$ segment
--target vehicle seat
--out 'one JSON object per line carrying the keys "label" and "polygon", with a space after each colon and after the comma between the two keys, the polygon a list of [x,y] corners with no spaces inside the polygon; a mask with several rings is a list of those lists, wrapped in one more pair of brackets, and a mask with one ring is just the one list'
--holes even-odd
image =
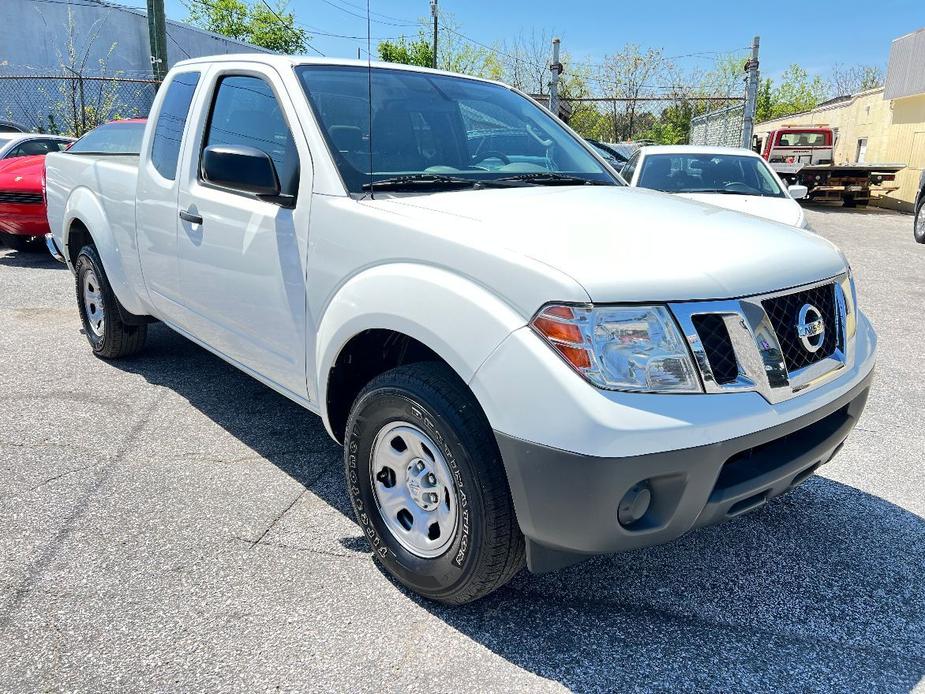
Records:
{"label": "vehicle seat", "polygon": [[394,101],[387,104],[377,113],[373,123],[373,132],[375,153],[373,162],[375,171],[399,172],[406,171],[421,171],[427,166],[420,151],[407,107],[400,102]]}
{"label": "vehicle seat", "polygon": [[673,180],[671,182],[671,160],[666,157],[658,156],[645,163],[637,186],[641,187],[664,191],[671,191],[675,189]]}

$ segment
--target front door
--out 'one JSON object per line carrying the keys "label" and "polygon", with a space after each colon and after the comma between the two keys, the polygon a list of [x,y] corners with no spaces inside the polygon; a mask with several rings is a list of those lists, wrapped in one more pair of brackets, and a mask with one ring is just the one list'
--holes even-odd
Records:
{"label": "front door", "polygon": [[[312,168],[299,162],[309,162],[307,147],[300,131],[289,126],[297,120],[287,96],[274,91],[271,68],[246,63],[239,68],[225,67],[214,77],[211,98],[201,111],[198,145],[181,186],[179,198],[180,226],[178,237],[179,282],[184,312],[182,324],[192,335],[276,385],[301,397],[306,397],[305,359],[306,319],[305,267]],[[210,184],[201,177],[201,150],[211,145],[245,145],[265,151],[274,161],[283,194],[294,196],[293,208],[262,200],[252,195]]]}

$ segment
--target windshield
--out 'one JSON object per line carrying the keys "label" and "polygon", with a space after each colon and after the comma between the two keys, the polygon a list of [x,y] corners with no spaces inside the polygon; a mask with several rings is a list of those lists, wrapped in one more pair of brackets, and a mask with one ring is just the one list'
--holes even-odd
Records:
{"label": "windshield", "polygon": [[[590,183],[618,185],[616,181],[581,144],[540,107],[504,86],[464,78],[374,67],[371,71],[362,66],[303,66],[296,69],[347,188],[354,193],[360,193],[372,183],[407,177],[453,188],[465,187],[467,183],[520,179],[522,184],[577,184]],[[370,148],[370,90],[372,94],[372,144]]]}
{"label": "windshield", "polygon": [[66,152],[70,153],[132,154],[139,154],[145,126],[145,122],[114,122],[102,125],[87,133],[75,142]]}
{"label": "windshield", "polygon": [[746,195],[770,197],[786,197],[774,176],[759,157],[729,154],[680,153],[676,154],[649,154],[644,159],[637,186],[672,193],[709,193]]}

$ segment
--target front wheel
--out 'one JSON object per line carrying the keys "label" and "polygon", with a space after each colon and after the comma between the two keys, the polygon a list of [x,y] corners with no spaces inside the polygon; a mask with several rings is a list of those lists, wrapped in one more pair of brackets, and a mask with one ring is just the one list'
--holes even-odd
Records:
{"label": "front wheel", "polygon": [[914,223],[914,238],[919,243],[925,244],[925,196],[919,204],[915,214]]}
{"label": "front wheel", "polygon": [[96,356],[106,359],[123,357],[137,352],[143,347],[147,332],[147,324],[128,325],[122,321],[117,299],[111,288],[96,250],[93,246],[85,246],[79,253],[74,265],[75,269],[77,302],[85,334]]}
{"label": "front wheel", "polygon": [[351,411],[346,430],[345,463],[348,487],[358,522],[372,545],[373,553],[392,576],[412,590],[428,598],[453,605],[477,600],[508,582],[524,566],[524,540],[518,526],[503,465],[489,424],[468,388],[447,366],[437,363],[420,363],[397,367],[375,378],[358,396]]}

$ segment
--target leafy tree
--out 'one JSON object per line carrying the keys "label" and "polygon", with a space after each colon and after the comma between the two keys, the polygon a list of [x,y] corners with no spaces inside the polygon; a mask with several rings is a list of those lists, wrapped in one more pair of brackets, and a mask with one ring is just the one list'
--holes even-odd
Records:
{"label": "leafy tree", "polygon": [[433,63],[433,57],[432,44],[422,34],[416,40],[406,40],[404,36],[395,41],[387,40],[381,41],[377,47],[378,58],[383,61],[426,67],[431,67]]}
{"label": "leafy tree", "polygon": [[791,64],[784,73],[779,84],[773,88],[771,93],[770,118],[777,118],[812,109],[825,99],[826,93],[826,87],[821,77],[817,76],[810,79],[805,69],[795,64]]}
{"label": "leafy tree", "polygon": [[[443,13],[442,18],[442,32],[439,38],[437,67],[442,70],[475,76],[496,79],[501,77],[502,67],[496,51],[473,43],[463,38],[458,29],[458,24],[450,13]],[[383,61],[430,67],[433,63],[433,57],[429,22],[422,20],[422,26],[416,39],[411,40],[401,37],[396,41],[381,41],[377,47],[378,56]]]}
{"label": "leafy tree", "polygon": [[215,33],[263,47],[277,52],[291,54],[305,52],[311,37],[306,31],[296,25],[294,14],[288,10],[288,0],[279,0],[269,6],[258,0],[251,4],[244,0],[209,0],[209,3],[192,1],[187,6],[189,23]]}
{"label": "leafy tree", "polygon": [[757,123],[771,118],[773,110],[773,101],[772,82],[769,78],[762,81],[759,85],[757,93],[755,116]]}

